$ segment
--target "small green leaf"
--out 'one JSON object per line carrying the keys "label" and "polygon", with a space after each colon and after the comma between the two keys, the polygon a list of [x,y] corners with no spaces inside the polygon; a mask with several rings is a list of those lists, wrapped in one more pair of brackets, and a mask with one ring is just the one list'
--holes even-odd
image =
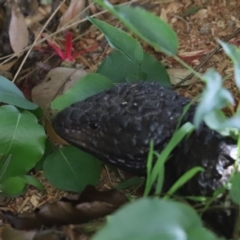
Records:
{"label": "small green leaf", "polygon": [[0,161],[0,182],[10,177],[26,174],[30,169],[32,169],[35,165],[41,158],[44,152],[46,136],[43,127],[38,124],[38,120],[33,114],[28,111],[19,111],[16,107],[9,105],[5,105],[0,107],[0,117],[1,121],[0,128],[0,155],[4,155],[3,156]]}
{"label": "small green leaf", "polygon": [[98,27],[104,34],[110,46],[115,49],[120,51],[124,54],[136,64],[141,66],[143,59],[143,50],[141,46],[138,41],[135,40],[135,39],[125,32],[109,24],[94,18],[88,17],[88,20]]}
{"label": "small green leaf", "polygon": [[236,173],[233,177],[231,181],[232,185],[230,192],[230,196],[233,201],[237,204],[240,205],[240,173],[238,173],[240,172]]}
{"label": "small green leaf", "polygon": [[218,42],[222,47],[225,52],[232,61],[234,65],[234,74],[237,87],[240,89],[240,49],[236,46],[232,44],[226,43],[220,40],[218,40]]}
{"label": "small green leaf", "polygon": [[42,191],[44,189],[42,184],[39,180],[32,176],[26,175],[21,176],[11,177],[3,181],[0,185],[0,189],[3,193],[5,195],[11,197],[17,196],[21,194],[22,194],[25,189],[27,184],[35,187]]}
{"label": "small green leaf", "polygon": [[176,34],[169,25],[160,18],[142,8],[138,7],[131,7],[126,5],[116,6],[111,5],[108,1],[95,0],[93,1],[108,10],[118,18],[127,27],[134,33],[145,41],[150,45],[155,48],[171,56],[173,56],[177,54],[178,43],[178,39]]}
{"label": "small green leaf", "polygon": [[102,163],[95,158],[95,157],[72,146],[67,146],[53,153],[47,157],[45,161],[43,166],[44,172],[45,177],[56,187],[63,190],[71,191],[80,192],[84,189],[86,185],[93,185],[97,184],[100,178]]}
{"label": "small green leaf", "polygon": [[213,69],[209,69],[204,75],[203,78],[205,79],[206,85],[205,89],[202,95],[202,99],[196,110],[196,112],[194,118],[194,125],[198,128],[205,117],[216,110],[223,108],[228,103],[234,104],[234,100],[231,94],[227,89],[222,86],[222,79],[220,74]]}
{"label": "small green leaf", "polygon": [[114,85],[111,80],[101,75],[96,73],[92,73],[87,75],[82,78],[71,88],[64,94],[61,96],[55,99],[51,104],[52,109],[62,110],[70,105],[75,102],[84,100],[86,98],[110,88],[114,86]]}
{"label": "small green leaf", "polygon": [[9,80],[5,78],[2,76],[0,76],[0,102],[6,103],[9,104],[14,105],[21,108],[26,109],[32,110],[37,108],[38,106],[35,104],[29,101],[25,98],[23,94],[16,86],[16,85]]}
{"label": "small green leaf", "polygon": [[189,8],[185,11],[183,11],[185,12],[181,15],[185,17],[188,16],[195,14],[200,8],[199,6],[193,6]]}
{"label": "small green leaf", "polygon": [[11,197],[17,196],[22,193],[23,193],[24,190],[26,185],[26,180],[20,176],[15,176],[17,177],[11,177],[7,179],[0,184],[0,188],[4,195],[9,196],[13,196]]}
{"label": "small green leaf", "polygon": [[208,230],[202,226],[201,220],[195,211],[189,206],[185,204],[169,200],[161,200],[157,198],[152,199],[148,198],[143,198],[125,205],[110,217],[109,217],[106,225],[92,237],[93,240],[107,240],[105,239],[117,240],[121,239],[128,240],[181,240],[191,239],[198,240],[216,240],[217,238]]}
{"label": "small green leaf", "polygon": [[[129,82],[146,81],[152,81],[159,82],[163,86],[167,87],[171,87],[169,76],[166,70],[163,65],[152,56],[144,51],[144,57],[143,62],[140,68],[134,63],[127,58],[124,54],[119,51],[114,51],[108,55],[101,64],[96,72],[110,79],[115,83]],[[144,77],[143,74],[141,74],[144,73]]]}
{"label": "small green leaf", "polygon": [[45,190],[44,189],[44,186],[43,185],[38,179],[34,177],[29,175],[22,176],[23,179],[25,179],[26,183],[27,184],[35,187],[41,191]]}
{"label": "small green leaf", "polygon": [[140,178],[140,177],[135,176],[122,182],[115,187],[113,188],[120,190],[121,190],[131,187],[135,185],[140,185],[144,184],[145,180],[144,178]]}

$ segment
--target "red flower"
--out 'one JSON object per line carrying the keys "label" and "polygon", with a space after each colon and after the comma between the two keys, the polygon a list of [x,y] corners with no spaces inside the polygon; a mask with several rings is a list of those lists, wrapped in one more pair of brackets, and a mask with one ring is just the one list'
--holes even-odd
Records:
{"label": "red flower", "polygon": [[[72,43],[73,35],[72,33],[68,31],[65,35],[65,52],[61,49],[59,45],[58,45],[54,42],[49,39],[47,39],[47,41],[50,47],[54,49],[57,54],[62,60],[63,61],[70,62],[74,62],[77,57],[82,54],[86,52],[86,49],[84,52],[84,50],[76,52],[73,56],[72,53]],[[99,46],[95,46],[88,50],[92,50],[95,49]]]}

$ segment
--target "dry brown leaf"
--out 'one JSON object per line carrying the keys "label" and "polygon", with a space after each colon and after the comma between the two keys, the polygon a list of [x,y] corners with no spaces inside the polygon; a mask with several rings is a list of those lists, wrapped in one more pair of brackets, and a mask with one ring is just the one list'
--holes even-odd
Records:
{"label": "dry brown leaf", "polygon": [[54,225],[59,226],[69,224],[79,224],[87,222],[108,215],[124,204],[128,202],[128,200],[125,195],[121,192],[117,190],[111,190],[104,192],[100,192],[96,190],[93,186],[87,186],[80,196],[78,200],[73,200],[65,198],[57,202],[45,205],[38,209],[33,212],[16,215],[10,211],[2,212],[2,213],[5,218],[11,225],[13,227],[20,230],[29,230],[39,228],[43,226],[52,226]]}
{"label": "dry brown leaf", "polygon": [[55,231],[56,230],[46,230],[38,232],[39,231],[24,231],[16,230],[12,228],[8,227],[4,227],[2,231],[2,240],[58,240],[67,239],[64,237],[66,237],[64,233]]}
{"label": "dry brown leaf", "polygon": [[183,51],[185,52],[180,52],[179,55],[179,57],[183,58],[188,57],[198,57],[203,55],[204,54],[208,53],[210,51],[207,49],[203,50],[198,50],[187,52]]}
{"label": "dry brown leaf", "polygon": [[193,15],[192,16],[191,18],[194,19],[201,19],[209,17],[208,16],[208,10],[206,9],[201,9],[198,11]]}
{"label": "dry brown leaf", "polygon": [[174,14],[179,13],[182,8],[183,8],[183,4],[182,3],[172,2],[170,3],[169,4],[166,9],[166,12],[169,13]]}
{"label": "dry brown leaf", "polygon": [[[175,68],[173,69],[167,69],[167,71],[170,77],[170,81],[172,85],[175,85],[185,78],[185,77],[191,73],[190,71],[186,69]],[[189,80],[188,80],[181,85],[186,86],[187,86],[193,83],[192,79],[191,79]]]}
{"label": "dry brown leaf", "polygon": [[4,240],[33,240],[36,233],[33,231],[28,231],[28,232],[16,230],[10,227],[7,226],[2,229],[1,239]]}
{"label": "dry brown leaf", "polygon": [[11,69],[12,66],[16,63],[18,59],[17,58],[9,62],[4,64],[0,64],[0,71],[9,71],[7,70]]}
{"label": "dry brown leaf", "polygon": [[[16,230],[10,227],[4,227],[2,230],[1,239],[4,240],[61,240],[65,239],[78,240],[89,240],[92,234],[93,233],[89,233],[89,228],[87,232],[83,225],[68,225],[70,226],[65,226],[57,229],[57,231],[55,228],[47,230],[34,231],[30,231],[26,232],[27,231]],[[98,226],[91,230],[94,231]]]}
{"label": "dry brown leaf", "polygon": [[29,36],[29,35],[26,23],[23,15],[20,9],[16,3],[13,3],[12,5],[11,14],[11,18],[9,28],[9,37],[11,46],[14,52],[15,53],[19,53],[19,56],[23,54],[20,54],[20,53],[24,48],[28,46]]}
{"label": "dry brown leaf", "polygon": [[87,74],[86,70],[61,67],[58,67],[53,69],[49,72],[45,78],[42,83],[33,88],[32,93],[32,100],[41,107],[44,111],[46,116],[50,117],[51,113],[50,109],[50,105],[51,101],[68,90],[70,88],[80,79]]}
{"label": "dry brown leaf", "polygon": [[165,8],[162,8],[161,11],[160,18],[164,21],[168,23],[169,23],[167,15],[167,12]]}
{"label": "dry brown leaf", "polygon": [[37,13],[36,13],[33,15],[27,16],[25,20],[26,21],[26,25],[29,27],[31,27],[35,24],[40,22],[41,21],[45,19],[51,14],[51,10],[52,8],[51,4],[47,4],[49,5],[40,6],[42,7],[38,9]]}
{"label": "dry brown leaf", "polygon": [[[69,24],[71,21],[71,24],[76,22],[80,19],[84,18],[85,15],[83,11],[86,5],[86,0],[71,0],[71,2],[67,10],[63,15],[60,20],[60,26],[63,26]],[[77,25],[74,25],[73,28],[76,29]]]}

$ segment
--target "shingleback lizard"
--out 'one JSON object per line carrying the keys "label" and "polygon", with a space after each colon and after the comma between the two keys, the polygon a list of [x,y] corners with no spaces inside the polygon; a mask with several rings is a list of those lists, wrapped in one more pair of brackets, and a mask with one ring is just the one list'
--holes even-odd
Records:
{"label": "shingleback lizard", "polygon": [[[153,138],[155,150],[161,152],[169,141],[176,128],[179,116],[182,114],[184,106],[189,103],[190,99],[180,96],[175,92],[169,89],[163,87],[158,83],[140,82],[135,84],[124,83],[90,97],[82,101],[73,104],[59,113],[53,121],[53,126],[56,132],[65,140],[75,146],[95,156],[104,162],[111,164],[136,175],[146,175],[146,164],[150,141]],[[183,174],[188,170],[195,166],[200,166],[205,168],[205,172],[199,174],[187,183],[182,190],[185,194],[192,195],[211,196],[214,190],[223,185],[227,180],[230,174],[229,167],[234,164],[233,154],[236,150],[236,143],[232,138],[224,137],[210,129],[204,123],[198,130],[192,133],[190,137],[186,139],[173,151],[172,156],[166,165],[165,176],[165,190],[169,187]],[[192,105],[187,113],[182,120],[182,124],[188,121],[192,122],[195,111],[196,105]]]}
{"label": "shingleback lizard", "polygon": [[[190,99],[180,96],[175,92],[169,89],[163,87],[158,83],[140,82],[134,84],[124,83],[103,92],[99,93],[84,100],[73,104],[57,114],[53,122],[53,126],[56,132],[65,140],[75,146],[95,156],[103,162],[108,163],[139,176],[146,175],[146,164],[150,141],[153,138],[155,150],[161,152],[169,141],[176,128],[179,116],[181,116],[184,106],[189,103]],[[192,167],[199,166],[203,167],[205,171],[198,174],[182,187],[179,193],[183,195],[211,196],[216,189],[226,183],[229,178],[234,161],[234,154],[237,148],[235,141],[228,137],[224,137],[203,124],[200,128],[192,133],[191,136],[183,140],[174,150],[171,157],[165,165],[164,191],[168,190],[176,180]],[[228,211],[218,209],[204,213],[203,217],[211,227],[227,237],[231,237],[233,232],[237,211]],[[196,105],[192,105],[182,120],[182,124],[193,121]],[[219,202],[222,206],[225,200],[223,199]]]}

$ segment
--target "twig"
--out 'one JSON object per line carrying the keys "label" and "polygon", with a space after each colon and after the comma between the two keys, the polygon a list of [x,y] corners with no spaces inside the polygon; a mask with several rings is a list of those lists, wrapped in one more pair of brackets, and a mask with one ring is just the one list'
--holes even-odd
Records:
{"label": "twig", "polygon": [[[7,56],[1,57],[0,60],[4,60],[4,61],[0,63],[0,66],[5,64],[6,63],[10,60],[17,56],[18,54],[30,49],[35,44],[37,45],[47,40],[48,39],[53,37],[59,33],[68,29],[74,26],[83,22],[88,21],[87,17],[71,24],[62,26],[62,27],[57,30],[53,33],[49,34],[48,36],[43,38],[38,41],[34,42],[32,45],[25,48],[17,53],[14,53]],[[91,17],[96,17],[101,15],[109,11],[106,10],[104,10],[95,14],[91,15]],[[134,2],[136,2],[139,0],[132,0],[129,2],[127,2],[119,5],[119,6],[124,5],[128,5]]]}
{"label": "twig", "polygon": [[16,82],[15,81],[19,74],[29,55],[36,43],[47,26],[52,19],[61,7],[65,2],[67,0],[63,0],[51,15],[47,21],[44,25],[40,32],[34,41],[32,45],[28,51],[22,62],[17,71],[12,81],[12,82]]}
{"label": "twig", "polygon": [[[218,46],[205,58],[195,70],[196,71],[197,71],[213,56],[220,48],[221,50],[221,46],[218,43]],[[194,75],[194,73],[191,73],[173,87],[175,88],[179,86],[185,82],[189,79],[191,79]],[[239,27],[236,31],[227,38],[226,37],[225,42],[229,42],[229,40],[230,40],[240,33],[240,29]]]}

